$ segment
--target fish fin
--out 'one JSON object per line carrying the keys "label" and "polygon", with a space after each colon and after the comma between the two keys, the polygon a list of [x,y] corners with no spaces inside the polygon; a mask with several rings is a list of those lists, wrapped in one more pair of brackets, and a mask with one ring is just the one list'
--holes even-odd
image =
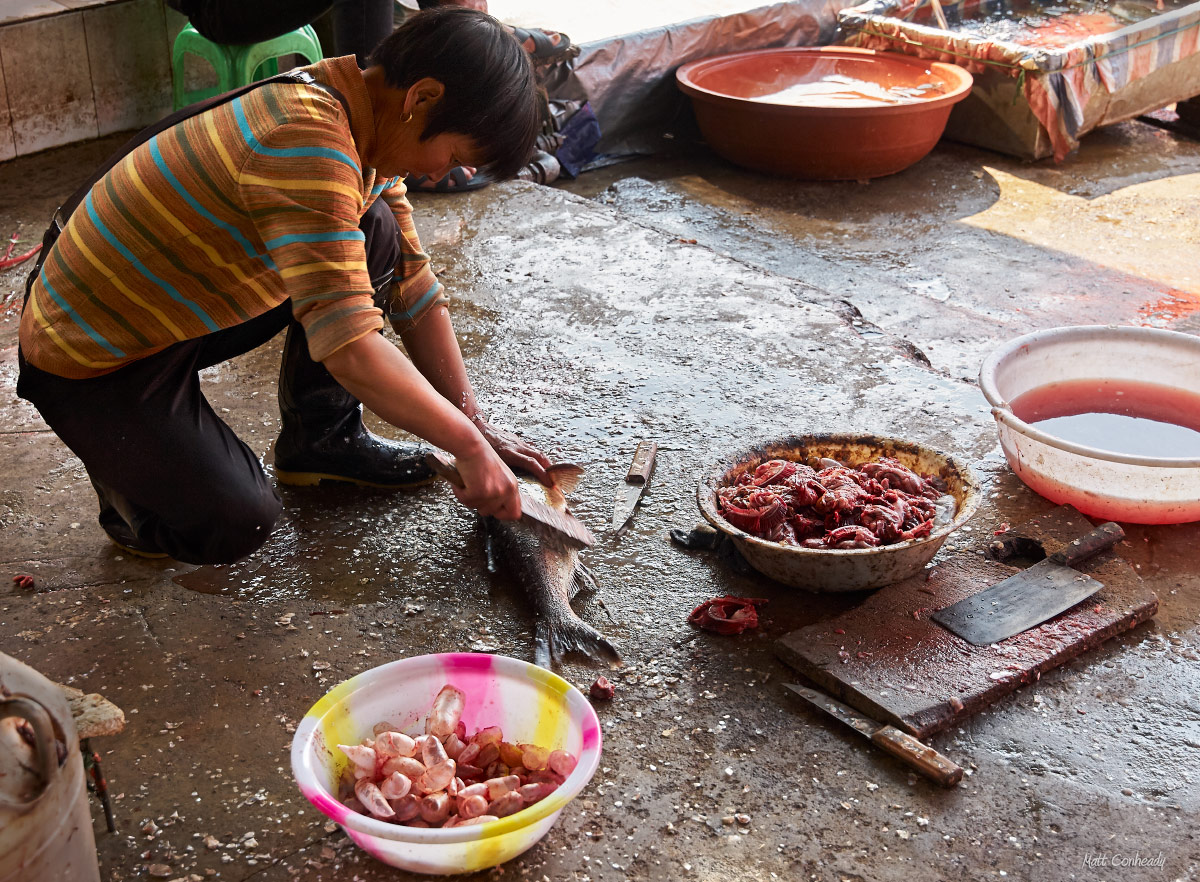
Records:
{"label": "fish fin", "polygon": [[557,509],[565,509],[567,505],[566,494],[574,491],[578,485],[584,472],[583,467],[569,463],[554,464],[545,470],[554,483],[549,487],[536,482],[524,490],[536,498],[539,493],[544,494],[546,504]]}
{"label": "fish fin", "polygon": [[555,486],[561,493],[566,494],[573,493],[581,481],[585,471],[583,467],[573,463],[559,463],[551,466],[546,470],[548,475],[553,479]]}
{"label": "fish fin", "polygon": [[535,626],[534,643],[534,663],[542,668],[550,669],[552,662],[551,652],[552,646],[552,637],[549,626],[544,618],[539,618]]}
{"label": "fish fin", "polygon": [[572,602],[581,591],[586,590],[590,593],[598,592],[599,587],[591,570],[585,566],[582,562],[577,562],[572,585],[573,589],[570,598]]}
{"label": "fish fin", "polygon": [[486,566],[488,573],[494,575],[499,572],[495,535],[496,520],[490,516],[480,518],[480,525],[483,535]]}
{"label": "fish fin", "polygon": [[576,618],[571,618],[548,623],[547,629],[549,638],[549,649],[552,659],[557,663],[566,653],[579,653],[595,661],[603,662],[612,667],[619,666],[622,662],[619,652],[609,639],[586,623]]}
{"label": "fish fin", "polygon": [[[599,586],[591,570],[581,562],[577,562],[573,582],[573,590],[569,600],[573,602],[580,592],[585,590],[590,594],[598,594]],[[609,621],[615,624],[615,619],[602,598],[597,597],[596,601],[603,610]]]}
{"label": "fish fin", "polygon": [[567,504],[566,498],[562,490],[557,485],[549,487],[540,487],[544,493],[546,504],[555,509],[562,510],[566,508]]}

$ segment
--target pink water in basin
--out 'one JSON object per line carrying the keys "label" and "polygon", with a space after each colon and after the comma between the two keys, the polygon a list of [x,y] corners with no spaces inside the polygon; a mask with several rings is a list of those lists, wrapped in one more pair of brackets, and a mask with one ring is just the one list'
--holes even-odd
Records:
{"label": "pink water in basin", "polygon": [[679,67],[676,82],[692,99],[701,130],[712,147],[724,157],[749,168],[796,177],[814,179],[865,179],[898,172],[924,157],[941,136],[952,106],[970,93],[971,75],[955,65],[924,61],[903,55],[844,47],[761,49],[701,60]]}

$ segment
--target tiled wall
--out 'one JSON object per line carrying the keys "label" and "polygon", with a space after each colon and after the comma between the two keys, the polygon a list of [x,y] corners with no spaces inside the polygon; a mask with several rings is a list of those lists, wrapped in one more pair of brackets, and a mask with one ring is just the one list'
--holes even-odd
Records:
{"label": "tiled wall", "polygon": [[149,124],[171,110],[170,48],[173,39],[186,20],[158,0],[0,0],[0,160]]}

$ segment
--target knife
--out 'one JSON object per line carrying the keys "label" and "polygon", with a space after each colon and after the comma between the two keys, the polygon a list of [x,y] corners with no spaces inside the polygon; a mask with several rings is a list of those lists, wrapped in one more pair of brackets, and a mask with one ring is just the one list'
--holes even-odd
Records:
{"label": "knife", "polygon": [[618,489],[615,500],[612,522],[613,529],[619,532],[626,526],[633,516],[642,495],[648,486],[655,468],[657,445],[651,441],[640,441],[637,446],[631,466],[626,476],[624,485]]}
{"label": "knife", "polygon": [[885,750],[933,781],[948,787],[956,786],[963,776],[963,769],[930,747],[893,726],[879,723],[863,715],[856,710],[815,690],[795,684],[783,684],[792,692],[869,738],[871,742]]}
{"label": "knife", "polygon": [[931,619],[974,645],[986,646],[1024,632],[1071,608],[1103,588],[1103,584],[1072,567],[1115,545],[1126,535],[1117,523],[1108,522],[1072,542],[1061,550],[1028,568],[969,597],[935,612]]}
{"label": "knife", "polygon": [[[548,539],[578,548],[593,547],[595,542],[591,533],[583,523],[567,511],[559,511],[547,504],[531,497],[526,493],[520,493],[521,509],[520,521]],[[442,478],[456,487],[463,488],[464,482],[455,463],[438,452],[430,451],[425,456],[425,462]]]}

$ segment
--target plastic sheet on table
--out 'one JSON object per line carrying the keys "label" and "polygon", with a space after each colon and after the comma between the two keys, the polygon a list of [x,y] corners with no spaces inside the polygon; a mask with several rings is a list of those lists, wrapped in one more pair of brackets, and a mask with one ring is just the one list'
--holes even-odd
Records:
{"label": "plastic sheet on table", "polygon": [[1023,98],[1048,136],[1055,158],[1060,161],[1077,146],[1079,137],[1097,126],[1121,121],[1200,92],[1200,59],[1196,59],[1200,29],[1200,2],[1054,48],[985,38],[969,31],[954,30],[954,24],[978,13],[979,4],[971,0],[942,4],[952,29],[947,31],[933,25],[928,0],[876,0],[839,12],[838,17],[845,43],[885,51],[897,51],[923,58],[960,64],[972,73],[1016,79],[1018,97]]}
{"label": "plastic sheet on table", "polygon": [[765,5],[732,15],[706,17],[582,45],[580,56],[551,74],[547,85],[553,97],[588,100],[603,134],[596,151],[601,154],[655,153],[662,145],[662,132],[687,109],[686,100],[676,87],[673,71],[684,63],[711,56],[762,48],[827,44],[833,41],[841,0],[796,0]]}

